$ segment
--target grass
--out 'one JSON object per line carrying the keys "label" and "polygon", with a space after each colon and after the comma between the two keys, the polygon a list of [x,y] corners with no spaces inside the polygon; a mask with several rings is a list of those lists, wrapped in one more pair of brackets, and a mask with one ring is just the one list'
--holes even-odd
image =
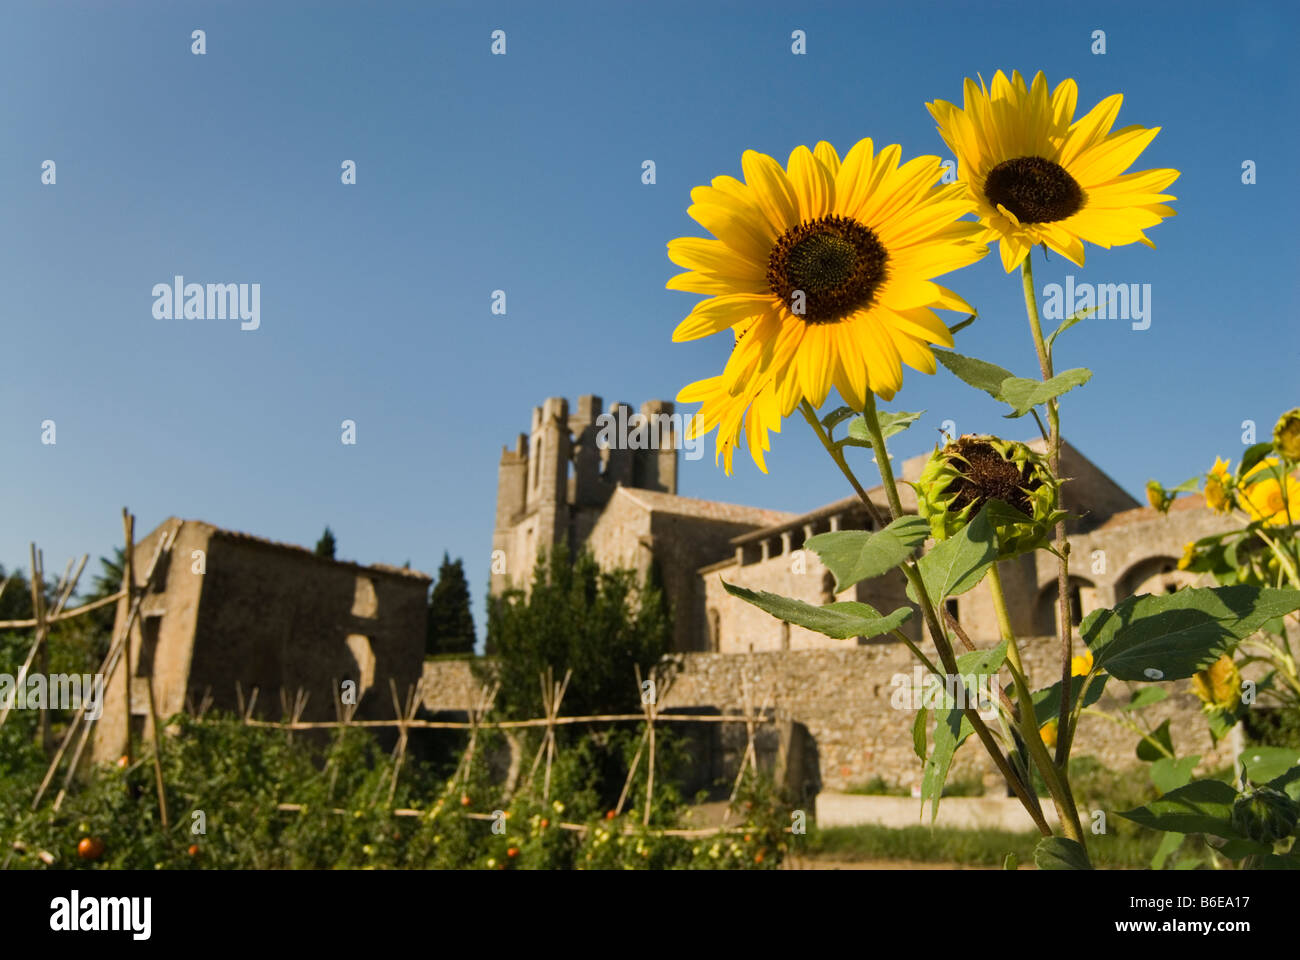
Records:
{"label": "grass", "polygon": [[[1014,852],[1022,864],[1033,864],[1033,851],[1039,840],[1038,833],[929,827],[921,825],[901,829],[867,825],[811,830],[801,848],[803,854],[830,860],[893,860],[946,863],[957,865],[1001,867],[1008,852]],[[1096,866],[1115,869],[1148,869],[1163,835],[1116,816],[1116,812],[1144,805],[1158,796],[1144,769],[1114,770],[1086,754],[1071,760],[1071,779],[1087,830],[1091,825],[1090,811],[1106,810],[1106,834],[1088,836],[1089,851]],[[978,780],[958,781],[947,784],[943,796],[977,796],[983,793]],[[879,777],[846,792],[869,795],[899,795],[884,779]],[[1172,865],[1180,856],[1200,859],[1199,842],[1189,841],[1166,862]],[[1231,779],[1231,769],[1209,773],[1212,778]]]}
{"label": "grass", "polygon": [[[1008,853],[1015,853],[1020,863],[1026,865],[1033,864],[1033,851],[1040,838],[1036,832],[1019,833],[995,830],[969,830],[920,826],[899,829],[877,826],[854,826],[810,830],[799,850],[805,855],[831,860],[899,860],[948,863],[957,865],[1001,867]],[[1147,869],[1161,838],[1151,830],[1140,833],[1123,832],[1089,838],[1090,853],[1097,867],[1117,869]]]}

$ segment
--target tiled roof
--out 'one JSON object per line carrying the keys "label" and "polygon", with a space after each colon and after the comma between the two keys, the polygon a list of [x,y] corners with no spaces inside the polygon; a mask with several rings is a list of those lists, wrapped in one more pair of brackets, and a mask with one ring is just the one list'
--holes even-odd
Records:
{"label": "tiled roof", "polygon": [[620,491],[648,510],[658,512],[738,524],[747,524],[757,527],[783,523],[792,519],[797,515],[781,511],[685,497],[660,492],[628,487],[619,487]]}
{"label": "tiled roof", "polygon": [[[319,557],[311,550],[302,546],[274,541],[246,533],[220,528],[203,521],[186,520],[182,523],[193,524],[208,528],[212,536],[231,541],[291,552],[318,562],[338,565],[368,572],[401,577],[429,582],[434,578],[420,571],[383,564],[366,565],[344,560],[335,560]],[[171,518],[168,522],[176,522],[178,518]]]}
{"label": "tiled roof", "polygon": [[[1114,514],[1094,529],[1103,530],[1153,521],[1161,516],[1160,512],[1148,506],[1124,511]],[[1202,496],[1185,496],[1175,498],[1171,503],[1170,512],[1179,512],[1190,509],[1200,508],[1205,509],[1205,502]]]}

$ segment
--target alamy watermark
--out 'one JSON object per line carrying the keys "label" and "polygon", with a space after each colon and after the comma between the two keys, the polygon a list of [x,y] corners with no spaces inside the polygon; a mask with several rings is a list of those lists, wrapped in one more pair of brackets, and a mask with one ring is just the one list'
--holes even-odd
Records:
{"label": "alamy watermark", "polygon": [[86,715],[94,721],[102,717],[104,698],[104,674],[28,674],[22,670],[17,676],[0,673],[0,709],[37,710],[57,709],[76,710],[85,705]]}
{"label": "alamy watermark", "polygon": [[999,693],[997,674],[940,675],[926,672],[921,666],[915,666],[910,674],[898,673],[891,678],[890,685],[895,687],[890,700],[891,708],[898,710],[915,711],[923,709],[955,709],[962,710],[972,707],[981,713],[995,709]]}
{"label": "alamy watermark", "polygon": [[1099,284],[1084,283],[1076,284],[1073,275],[1066,275],[1065,284],[1049,283],[1043,287],[1043,320],[1062,320],[1082,312],[1098,319],[1112,319],[1131,320],[1133,330],[1147,330],[1151,323],[1152,296],[1150,283],[1117,284],[1113,283]]}
{"label": "alamy watermark", "polygon": [[595,420],[599,428],[596,439],[597,448],[604,449],[657,450],[666,449],[683,449],[687,460],[698,460],[703,458],[704,436],[690,437],[690,426],[698,414],[658,413],[653,414],[629,413],[629,408],[620,405],[616,412],[603,413]]}
{"label": "alamy watermark", "polygon": [[96,931],[101,932],[129,932],[134,940],[149,940],[151,935],[151,897],[144,896],[118,897],[81,896],[80,891],[74,888],[68,897],[56,897],[50,901],[51,916],[49,923],[51,931],[62,932]]}
{"label": "alamy watermark", "polygon": [[183,276],[175,275],[172,284],[160,283],[153,285],[151,295],[155,298],[152,312],[155,319],[186,319],[209,320],[240,319],[240,330],[251,331],[260,328],[260,283],[186,283]]}

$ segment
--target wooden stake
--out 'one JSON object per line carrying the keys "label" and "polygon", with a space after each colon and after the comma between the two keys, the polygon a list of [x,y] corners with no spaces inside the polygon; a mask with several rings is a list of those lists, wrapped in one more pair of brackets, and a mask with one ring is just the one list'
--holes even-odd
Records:
{"label": "wooden stake", "polygon": [[[32,809],[36,809],[75,733],[77,725],[84,721],[86,726],[66,775],[61,795],[65,792],[77,768],[93,722],[85,718],[87,702],[85,698],[69,724],[62,743],[57,751],[37,792]],[[103,675],[106,691],[127,648],[126,641],[135,622],[138,618],[143,591],[132,601],[120,633],[115,626],[115,635],[99,672]],[[174,529],[160,538],[146,574],[145,590],[152,583],[157,564],[165,549],[169,547],[176,533]],[[130,680],[128,665],[126,680],[129,689]]]}
{"label": "wooden stake", "polygon": [[[133,759],[132,706],[132,691],[131,627],[129,623],[124,633],[125,654],[124,689],[125,754],[129,766]],[[127,596],[129,609],[133,606],[136,600],[134,577],[134,519],[125,506],[122,510],[125,543],[123,570],[123,590]]]}

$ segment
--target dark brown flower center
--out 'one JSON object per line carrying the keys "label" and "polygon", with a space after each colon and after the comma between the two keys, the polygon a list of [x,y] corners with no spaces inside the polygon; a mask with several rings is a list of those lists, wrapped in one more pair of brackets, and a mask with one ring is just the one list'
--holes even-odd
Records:
{"label": "dark brown flower center", "polygon": [[786,232],[775,244],[769,258],[767,278],[771,291],[782,300],[790,311],[808,323],[838,322],[859,309],[869,306],[887,276],[888,254],[872,230],[854,220],[836,215],[802,223]]}
{"label": "dark brown flower center", "polygon": [[994,499],[1007,503],[1029,516],[1033,516],[1033,507],[1027,492],[1037,489],[1042,483],[1041,479],[1032,476],[1027,465],[1023,468],[1005,458],[987,441],[964,435],[944,449],[945,456],[961,458],[956,465],[959,475],[952,484],[956,497],[950,508],[953,512],[960,512],[969,504],[974,504],[971,516],[977,514],[989,500]]}
{"label": "dark brown flower center", "polygon": [[1082,209],[1085,198],[1084,192],[1075,179],[1057,163],[1038,157],[1029,156],[1004,161],[991,170],[985,182],[985,195],[991,204],[1004,206],[1023,224],[1047,223],[1066,219]]}

